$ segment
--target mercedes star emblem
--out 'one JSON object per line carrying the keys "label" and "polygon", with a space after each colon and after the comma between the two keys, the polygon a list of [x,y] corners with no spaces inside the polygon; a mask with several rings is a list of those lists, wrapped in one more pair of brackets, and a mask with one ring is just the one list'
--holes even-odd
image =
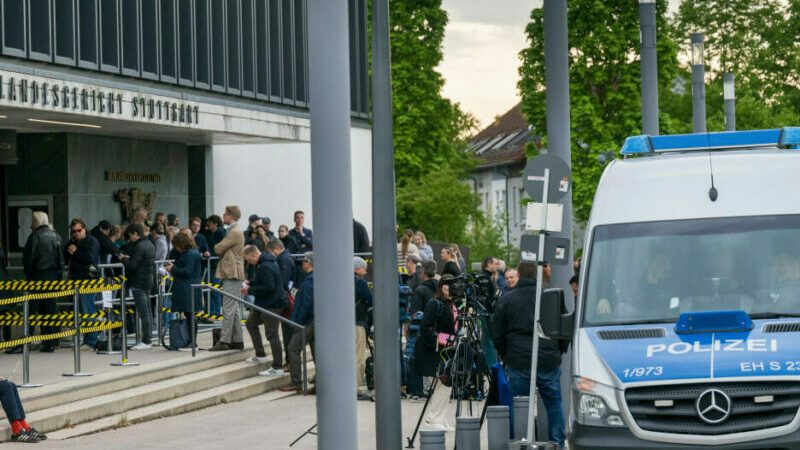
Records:
{"label": "mercedes star emblem", "polygon": [[726,420],[731,415],[732,403],[730,397],[724,392],[718,389],[708,389],[701,393],[697,399],[695,406],[699,416],[703,421],[709,424],[719,424]]}

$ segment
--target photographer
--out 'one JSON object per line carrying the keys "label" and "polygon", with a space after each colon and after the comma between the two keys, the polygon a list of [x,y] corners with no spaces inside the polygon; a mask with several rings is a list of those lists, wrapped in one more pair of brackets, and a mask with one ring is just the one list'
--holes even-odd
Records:
{"label": "photographer", "polygon": [[[415,366],[417,374],[428,377],[427,381],[432,382],[431,378],[436,377],[442,360],[439,355],[440,350],[452,345],[455,332],[455,319],[457,312],[450,293],[450,287],[446,282],[453,277],[445,275],[438,286],[434,298],[426,304],[420,330],[420,335],[415,347]],[[437,383],[431,398],[429,410],[424,420],[425,425],[430,429],[453,429],[451,417],[455,414],[448,414],[447,411],[451,390],[442,383]]]}
{"label": "photographer", "polygon": [[266,234],[263,224],[263,219],[254,214],[249,217],[249,226],[244,233],[245,239],[245,245],[254,245],[262,254],[266,249],[269,239]]}
{"label": "photographer", "polygon": [[[534,327],[534,301],[536,294],[537,265],[532,262],[522,261],[518,267],[519,281],[514,289],[497,303],[493,322],[493,337],[495,346],[506,368],[512,396],[528,396],[530,391],[532,346]],[[537,374],[535,382],[547,412],[549,430],[549,440],[558,442],[563,448],[565,437],[560,382],[561,372],[560,367],[562,354],[566,352],[569,342],[550,339],[539,339]],[[544,271],[545,282],[549,281],[548,271]]]}

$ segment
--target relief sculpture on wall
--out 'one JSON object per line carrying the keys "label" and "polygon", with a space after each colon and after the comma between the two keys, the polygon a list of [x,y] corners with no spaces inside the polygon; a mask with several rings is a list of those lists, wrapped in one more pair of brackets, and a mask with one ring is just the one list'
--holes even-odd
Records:
{"label": "relief sculpture on wall", "polygon": [[115,194],[115,198],[120,204],[122,215],[122,219],[124,223],[131,223],[134,211],[139,207],[143,207],[147,210],[146,222],[149,222],[152,214],[156,196],[156,192],[145,192],[138,188],[125,188],[117,190]]}

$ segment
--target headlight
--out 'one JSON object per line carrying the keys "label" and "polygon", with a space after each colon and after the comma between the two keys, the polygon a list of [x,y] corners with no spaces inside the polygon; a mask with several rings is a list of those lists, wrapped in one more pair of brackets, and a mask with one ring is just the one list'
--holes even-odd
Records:
{"label": "headlight", "polygon": [[625,425],[619,414],[619,408],[616,399],[616,394],[615,389],[609,386],[601,384],[586,378],[577,378],[573,387],[574,391],[573,397],[575,404],[576,417],[579,423],[584,425],[621,427]]}

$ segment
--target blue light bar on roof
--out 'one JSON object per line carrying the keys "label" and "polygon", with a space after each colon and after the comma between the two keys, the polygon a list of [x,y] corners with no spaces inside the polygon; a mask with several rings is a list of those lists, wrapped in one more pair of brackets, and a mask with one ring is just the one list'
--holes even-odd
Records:
{"label": "blue light bar on roof", "polygon": [[767,147],[794,147],[800,145],[800,127],[785,127],[780,129],[704,133],[660,136],[641,135],[627,138],[621,150],[621,155],[645,154],[649,153],[731,149],[742,148]]}

